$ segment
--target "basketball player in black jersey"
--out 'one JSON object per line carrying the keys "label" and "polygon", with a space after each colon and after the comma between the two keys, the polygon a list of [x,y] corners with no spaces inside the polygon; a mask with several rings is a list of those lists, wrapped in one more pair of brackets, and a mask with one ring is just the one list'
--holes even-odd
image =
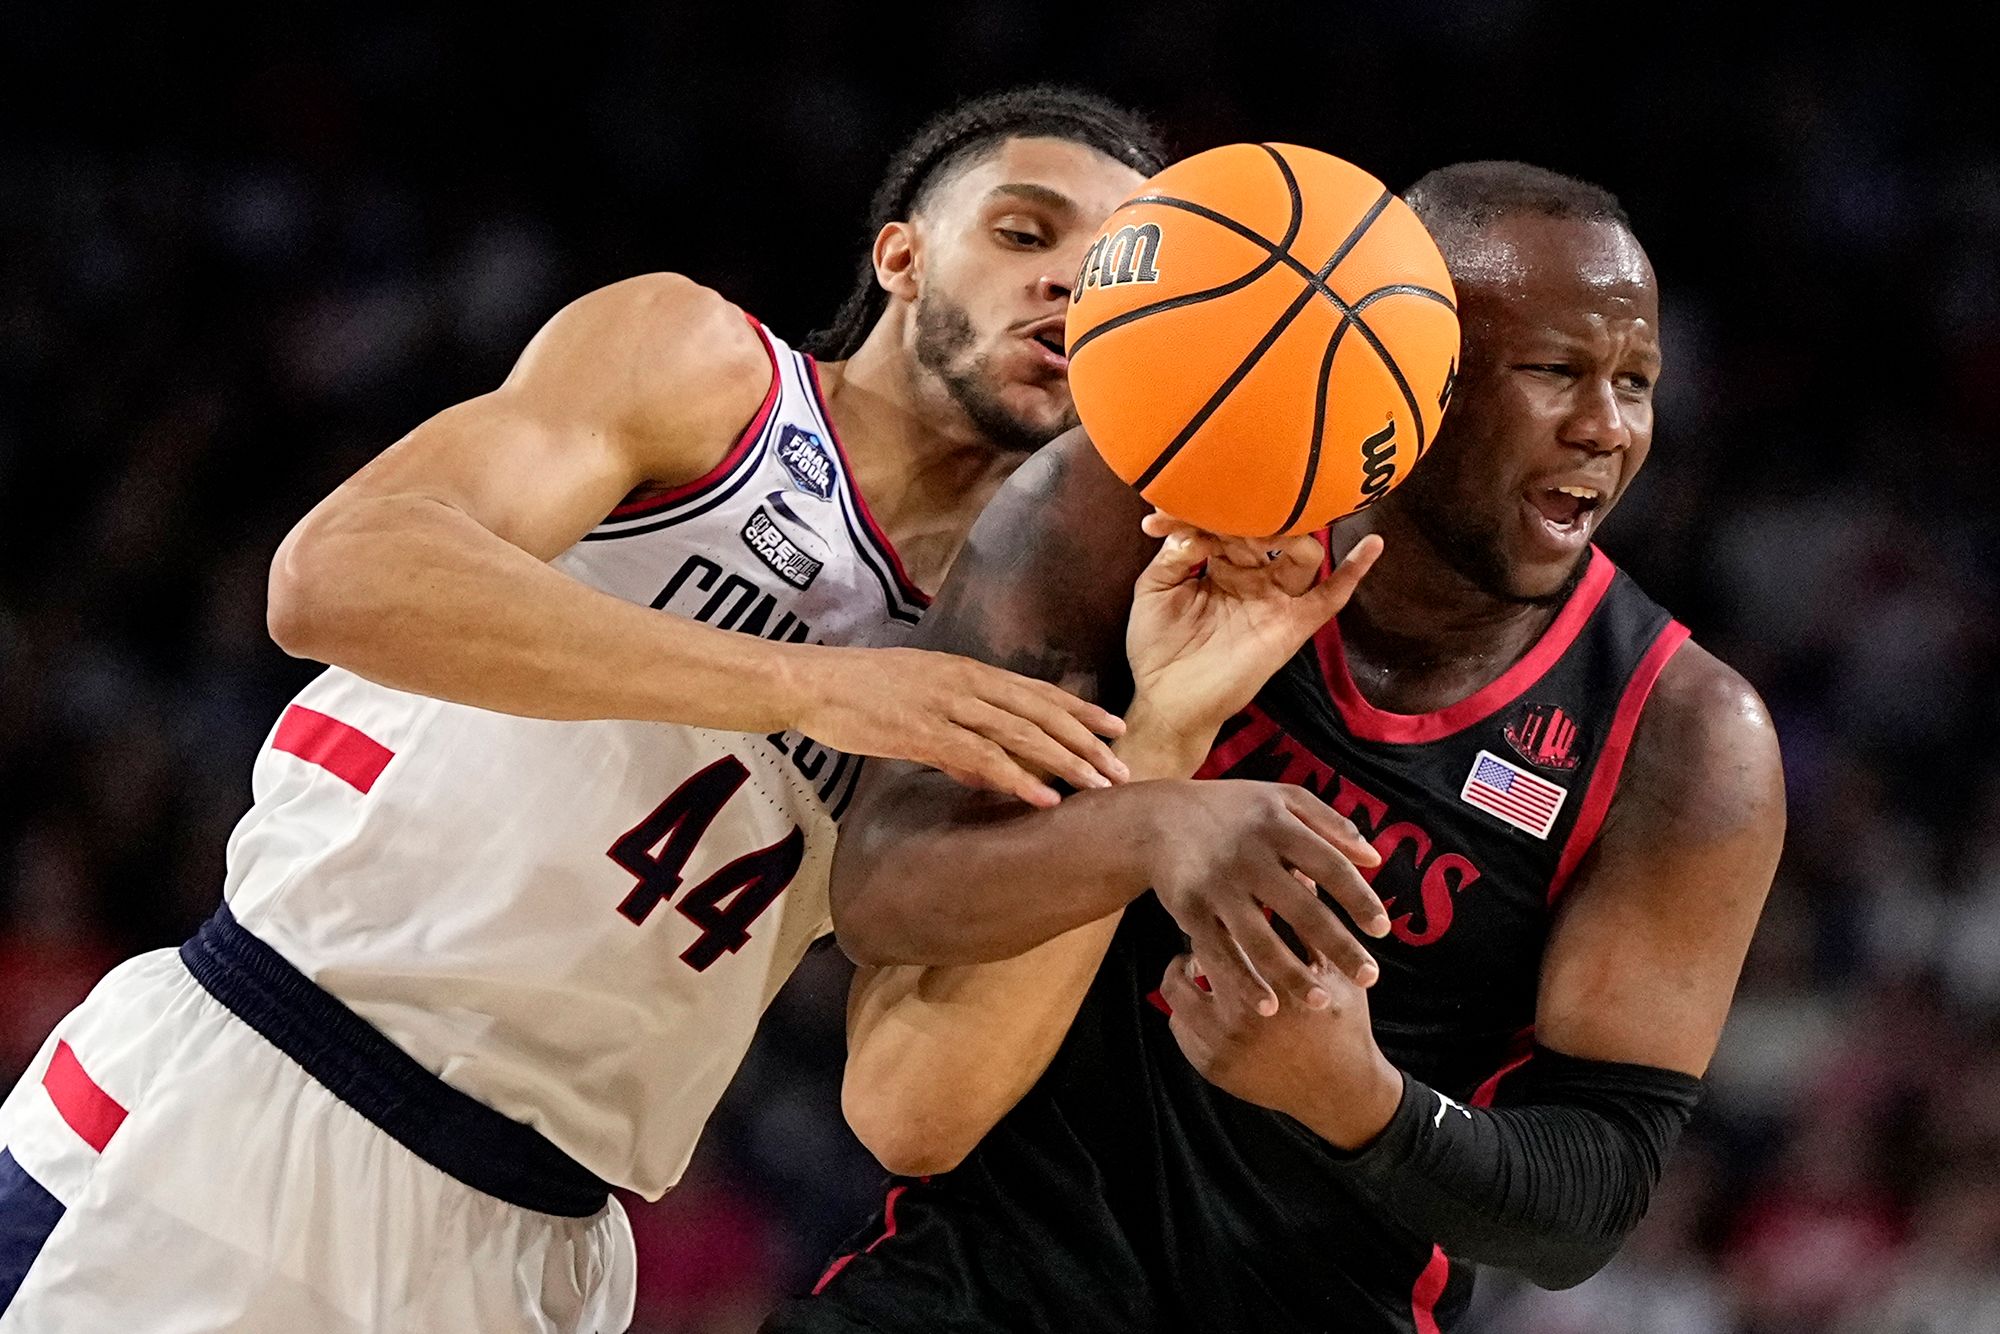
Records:
{"label": "basketball player in black jersey", "polygon": [[[1549,1287],[1575,1284],[1604,1264],[1642,1213],[1668,1150],[1691,1113],[1782,844],[1783,794],[1775,734],[1758,698],[1589,543],[1648,455],[1659,353],[1656,280],[1618,203],[1602,190],[1523,164],[1476,163],[1435,171],[1408,194],[1453,267],[1467,338],[1455,407],[1409,484],[1328,534],[1336,571],[1306,594],[1295,543],[1266,568],[1242,545],[1175,530],[1113,477],[1074,433],[1023,468],[983,517],[923,631],[929,644],[1037,673],[1128,711],[1120,752],[1138,777],[1280,780],[1316,794],[1373,846],[1354,860],[1389,918],[1349,891],[1337,896],[1372,947],[1272,895],[1266,905],[1297,927],[1307,964],[1272,954],[1239,923],[1233,947],[1183,892],[1206,877],[1266,875],[1239,854],[1225,864],[1183,781],[1147,781],[1033,812],[910,768],[879,776],[847,819],[833,894],[841,942],[866,965],[851,1005],[847,1114],[898,1179],[883,1212],[807,1298],[774,1316],[770,1331],[1439,1331],[1453,1328],[1469,1298],[1471,1261],[1510,1267]],[[1292,833],[1271,822],[1275,862]],[[1316,635],[1298,627],[1341,608]]]}

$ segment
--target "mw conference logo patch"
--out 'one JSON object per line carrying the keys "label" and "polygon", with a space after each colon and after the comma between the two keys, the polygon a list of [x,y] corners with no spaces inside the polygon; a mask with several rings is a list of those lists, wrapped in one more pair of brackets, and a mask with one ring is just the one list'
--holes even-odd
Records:
{"label": "mw conference logo patch", "polygon": [[788,538],[764,508],[759,506],[746,522],[741,535],[747,546],[785,582],[800,590],[806,589],[820,573],[824,562],[808,554]]}

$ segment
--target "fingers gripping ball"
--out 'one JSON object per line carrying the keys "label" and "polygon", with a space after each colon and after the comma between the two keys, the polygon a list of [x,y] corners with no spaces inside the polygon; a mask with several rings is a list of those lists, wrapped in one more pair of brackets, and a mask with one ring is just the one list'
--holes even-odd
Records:
{"label": "fingers gripping ball", "polygon": [[1070,384],[1084,427],[1111,468],[1169,514],[1216,533],[1253,536],[1307,532],[1374,502],[1404,478],[1434,436],[1455,381],[1460,331],[1450,277],[1436,245],[1414,213],[1370,174],[1329,154],[1290,145],[1236,144],[1197,154],[1161,171],[1109,219],[1078,272],[1067,317]]}

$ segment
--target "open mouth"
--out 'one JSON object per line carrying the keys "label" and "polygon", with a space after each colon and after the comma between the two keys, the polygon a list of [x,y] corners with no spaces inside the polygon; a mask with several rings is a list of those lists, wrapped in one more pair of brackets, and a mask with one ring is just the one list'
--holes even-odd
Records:
{"label": "open mouth", "polygon": [[1065,343],[1065,317],[1057,316],[1041,320],[1021,331],[1022,335],[1040,350],[1040,359],[1047,368],[1055,372],[1066,373],[1068,365]]}
{"label": "open mouth", "polygon": [[1596,488],[1583,485],[1561,485],[1536,488],[1528,493],[1528,500],[1552,535],[1560,539],[1567,539],[1585,533],[1591,524],[1591,517],[1603,503],[1605,493]]}

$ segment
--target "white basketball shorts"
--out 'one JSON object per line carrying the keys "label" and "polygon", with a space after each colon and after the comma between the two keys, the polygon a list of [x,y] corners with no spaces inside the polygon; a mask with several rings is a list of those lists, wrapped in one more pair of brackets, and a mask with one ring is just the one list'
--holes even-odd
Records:
{"label": "white basketball shorts", "polygon": [[0,1110],[0,1334],[527,1334],[618,1334],[631,1320],[635,1260],[629,1225],[615,1198],[582,1218],[536,1211],[477,1190],[428,1162],[354,1109],[209,993],[175,951],[162,949],[116,968],[59,1026]]}

